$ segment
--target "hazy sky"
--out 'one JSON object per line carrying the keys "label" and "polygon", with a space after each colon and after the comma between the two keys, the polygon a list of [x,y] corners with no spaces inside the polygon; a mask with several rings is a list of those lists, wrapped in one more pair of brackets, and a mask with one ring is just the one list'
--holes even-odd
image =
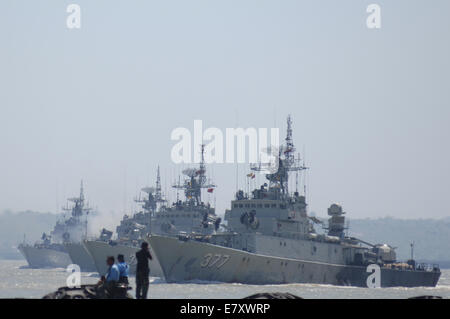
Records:
{"label": "hazy sky", "polygon": [[[141,187],[154,184],[157,164],[161,165],[164,189],[174,199],[174,191],[167,191],[183,167],[171,163],[170,151],[174,143],[169,135],[177,127],[193,128],[193,121],[201,118],[205,127],[279,127],[284,138],[286,115],[293,114],[294,140],[299,151],[306,150],[309,210],[325,217],[327,207],[334,202],[341,203],[350,218],[381,217],[388,215],[401,218],[438,217],[449,216],[450,166],[450,1],[354,1],[246,0],[120,1],[104,0],[39,1],[1,0],[0,9],[0,209],[54,211],[65,203],[66,198],[77,194],[81,178],[91,205],[106,213],[114,212],[116,216],[137,206],[132,202]],[[236,168],[230,164],[217,164],[209,167],[218,188],[209,199],[216,202],[217,212],[223,214],[235,192]],[[371,2],[381,5],[382,28],[375,31],[366,27],[366,8]],[[81,30],[69,30],[66,26],[66,6],[74,2],[81,6]],[[246,167],[239,167],[240,186],[246,188]]]}

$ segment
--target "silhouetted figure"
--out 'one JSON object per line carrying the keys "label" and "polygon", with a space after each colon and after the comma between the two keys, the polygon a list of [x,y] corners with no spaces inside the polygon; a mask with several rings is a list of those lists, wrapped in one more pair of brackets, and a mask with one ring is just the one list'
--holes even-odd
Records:
{"label": "silhouetted figure", "polygon": [[148,244],[146,241],[141,244],[141,249],[136,254],[137,265],[136,272],[136,299],[146,299],[149,285],[149,275],[150,271],[148,263],[148,260],[152,260],[152,257],[149,251]]}

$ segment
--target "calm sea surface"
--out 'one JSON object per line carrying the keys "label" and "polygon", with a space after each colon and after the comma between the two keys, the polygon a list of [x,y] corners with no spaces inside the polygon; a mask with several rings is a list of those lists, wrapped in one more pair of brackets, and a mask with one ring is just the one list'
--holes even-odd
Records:
{"label": "calm sea surface", "polygon": [[[444,269],[437,287],[433,288],[388,288],[370,289],[364,288],[342,287],[327,285],[303,284],[269,285],[217,284],[192,283],[184,284],[168,284],[157,278],[152,278],[148,298],[242,298],[258,292],[288,292],[306,298],[405,298],[422,295],[435,295],[450,298],[450,270]],[[64,269],[29,269],[25,260],[0,260],[0,298],[40,298],[62,286],[66,286],[66,279],[68,275]],[[82,284],[96,283],[100,277],[95,273],[82,273]],[[135,281],[132,276],[131,281],[131,286],[135,287]]]}

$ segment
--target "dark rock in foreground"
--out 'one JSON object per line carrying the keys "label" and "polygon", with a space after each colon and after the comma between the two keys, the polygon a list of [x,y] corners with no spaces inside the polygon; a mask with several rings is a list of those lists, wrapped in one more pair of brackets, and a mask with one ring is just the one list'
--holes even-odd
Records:
{"label": "dark rock in foreground", "polygon": [[41,299],[133,299],[132,296],[127,293],[128,287],[124,285],[114,288],[111,292],[105,289],[104,287],[96,285],[83,285],[78,288],[61,287],[56,291],[46,295]]}
{"label": "dark rock in foreground", "polygon": [[[134,299],[131,295],[127,293],[128,287],[126,286],[120,286],[114,290],[112,294],[107,292],[102,286],[94,285],[82,285],[81,287],[77,288],[62,287],[55,291],[44,296],[43,299]],[[303,299],[303,298],[290,293],[273,292],[275,293],[259,293],[248,296],[242,299]],[[407,298],[410,299],[444,299],[440,296],[424,295]]]}
{"label": "dark rock in foreground", "polygon": [[244,299],[304,299],[301,297],[297,296],[290,293],[285,293],[275,292],[273,293],[259,293],[243,298]]}

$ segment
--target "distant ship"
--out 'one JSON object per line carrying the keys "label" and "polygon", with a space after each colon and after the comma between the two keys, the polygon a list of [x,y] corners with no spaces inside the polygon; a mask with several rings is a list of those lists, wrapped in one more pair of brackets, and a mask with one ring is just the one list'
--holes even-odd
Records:
{"label": "distant ship", "polygon": [[90,210],[85,204],[83,189],[83,184],[81,183],[80,193],[79,197],[71,198],[67,200],[73,203],[72,207],[68,206],[62,210],[70,212],[70,216],[57,222],[50,234],[43,233],[41,240],[32,245],[22,243],[17,247],[27,261],[30,267],[35,268],[41,268],[52,267],[56,268],[65,267],[73,263],[67,250],[66,247],[72,243],[79,243],[86,236],[87,228],[87,216]]}
{"label": "distant ship", "polygon": [[[84,246],[92,257],[98,272],[103,275],[107,270],[106,259],[108,255],[115,256],[122,253],[130,266],[130,273],[135,273],[136,262],[135,254],[139,249],[141,243],[148,233],[161,234],[169,236],[175,236],[181,233],[210,234],[215,231],[220,223],[220,218],[215,215],[215,210],[209,203],[205,204],[201,198],[202,189],[206,189],[210,194],[216,186],[207,181],[205,165],[203,155],[199,168],[186,169],[183,172],[187,177],[183,184],[179,182],[172,187],[183,190],[185,195],[185,201],[178,200],[172,205],[167,207],[166,200],[162,197],[159,167],[157,172],[156,187],[146,187],[141,190],[146,194],[146,198],[135,200],[142,203],[142,211],[131,216],[125,215],[117,229],[117,240],[112,241],[88,240],[84,241]],[[156,257],[154,254],[154,259],[150,262],[151,276],[158,277],[164,277]],[[202,146],[202,156],[205,151]]]}
{"label": "distant ship", "polygon": [[[277,167],[266,167],[261,164],[251,165],[253,172],[247,176],[254,177],[254,172],[269,170],[266,175],[267,183],[247,194],[239,190],[231,204],[231,209],[225,212],[226,230],[209,235],[186,234],[175,237],[153,234],[146,238],[159,261],[167,282],[182,282],[194,280],[250,284],[271,284],[304,283],[358,286],[363,287],[374,286],[389,287],[402,286],[407,287],[424,286],[435,287],[441,274],[439,266],[418,264],[412,259],[404,263],[398,262],[394,248],[386,244],[371,244],[345,234],[345,213],[340,205],[332,204],[328,210],[329,219],[327,225],[319,219],[308,215],[305,195],[298,192],[289,192],[289,175],[307,169],[301,163],[300,158],[295,156],[295,150],[292,138],[291,118],[288,116],[286,143],[275,152],[278,162]],[[315,230],[314,224],[323,226],[326,232],[319,235]]]}

